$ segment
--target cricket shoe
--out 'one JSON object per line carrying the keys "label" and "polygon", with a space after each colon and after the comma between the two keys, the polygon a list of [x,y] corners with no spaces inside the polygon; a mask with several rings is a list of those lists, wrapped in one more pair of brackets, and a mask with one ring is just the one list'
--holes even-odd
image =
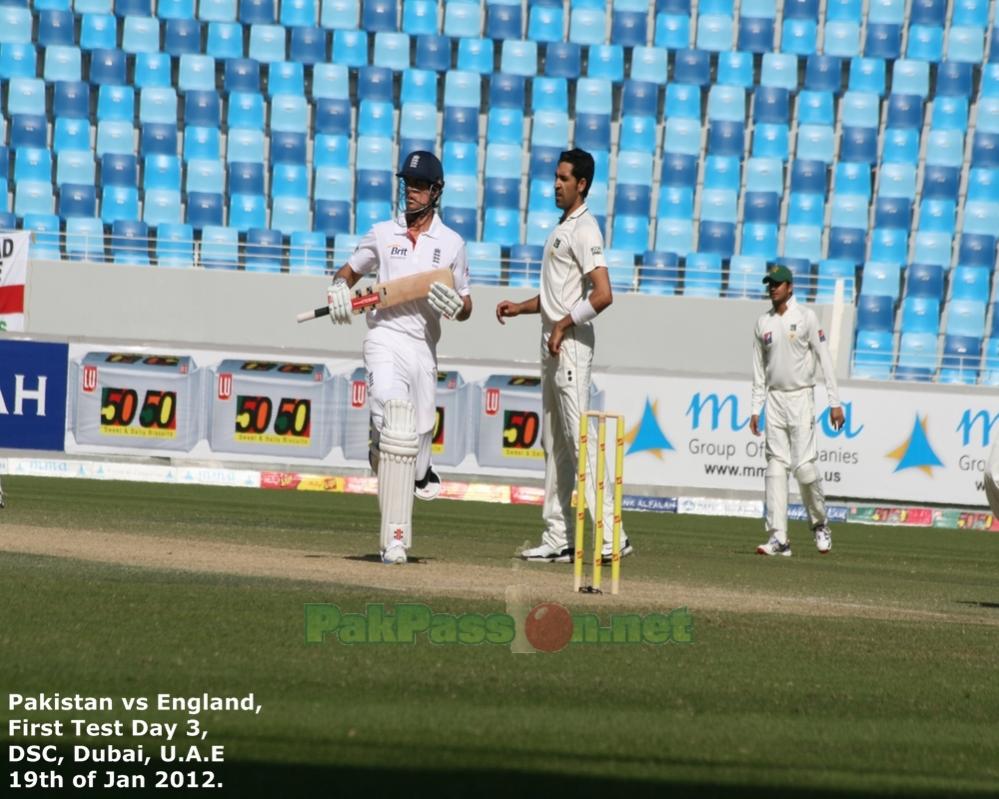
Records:
{"label": "cricket shoe", "polygon": [[414,489],[414,493],[417,498],[428,501],[436,499],[440,495],[442,488],[442,484],[440,478],[431,465],[422,479],[415,482]]}
{"label": "cricket shoe", "polygon": [[771,536],[767,542],[757,547],[756,553],[760,555],[773,556],[779,556],[790,557],[792,553],[789,541],[783,543],[779,542],[775,536]]}
{"label": "cricket shoe", "polygon": [[545,562],[562,562],[567,563],[573,561],[574,550],[568,546],[559,548],[543,543],[536,547],[524,550],[520,554],[521,558],[528,561]]}
{"label": "cricket shoe", "polygon": [[831,550],[832,544],[830,528],[825,524],[821,524],[814,527],[813,530],[816,546],[819,552],[823,554],[827,554]]}
{"label": "cricket shoe", "polygon": [[[612,545],[605,542],[602,548],[602,564],[611,564],[613,559],[612,552]],[[620,558],[622,559],[634,553],[634,549],[627,538],[620,544]]]}
{"label": "cricket shoe", "polygon": [[389,565],[398,565],[407,563],[407,557],[405,548],[401,545],[392,545],[383,552],[381,556],[383,563]]}

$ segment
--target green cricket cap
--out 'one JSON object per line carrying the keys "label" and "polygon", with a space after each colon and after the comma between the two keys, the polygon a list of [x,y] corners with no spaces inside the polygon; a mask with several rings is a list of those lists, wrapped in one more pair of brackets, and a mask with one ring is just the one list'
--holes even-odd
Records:
{"label": "green cricket cap", "polygon": [[768,267],[767,273],[762,282],[765,283],[793,283],[793,275],[791,271],[787,266],[774,264]]}

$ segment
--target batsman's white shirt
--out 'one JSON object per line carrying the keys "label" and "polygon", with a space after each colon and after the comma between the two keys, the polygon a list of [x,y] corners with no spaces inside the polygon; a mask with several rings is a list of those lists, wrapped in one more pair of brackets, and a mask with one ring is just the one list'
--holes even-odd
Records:
{"label": "batsman's white shirt", "polygon": [[[436,411],[436,346],[441,334],[440,316],[424,298],[382,309],[369,310],[366,314],[369,331],[365,339],[363,351],[369,386],[369,403],[375,429],[381,431],[384,403],[390,399],[408,399],[416,408],[417,432],[424,434],[433,428]],[[431,226],[413,242],[409,235],[404,216],[376,224],[362,238],[347,263],[357,275],[376,273],[378,283],[444,267],[451,268],[456,291],[462,296],[470,295],[469,273],[465,244],[460,235],[447,227],[435,213]],[[429,442],[422,442],[418,465],[424,470],[429,461]]]}
{"label": "batsman's white shirt", "polygon": [[543,253],[540,296],[540,307],[546,330],[570,313],[574,305],[585,297],[585,277],[596,267],[606,267],[603,245],[603,237],[596,220],[584,204],[555,228],[546,241]]}
{"label": "batsman's white shirt", "polygon": [[[446,267],[452,270],[455,290],[463,297],[469,295],[469,272],[464,241],[459,234],[444,224],[436,212],[430,227],[413,242],[408,233],[404,214],[392,220],[375,224],[362,238],[347,263],[357,275],[366,275],[377,271],[377,282],[387,282],[402,277]],[[392,331],[417,341],[425,341],[433,352],[441,335],[440,316],[425,298],[383,309],[376,309],[366,313],[368,328]]]}
{"label": "batsman's white shirt", "polygon": [[762,411],[768,390],[792,392],[814,387],[816,364],[821,366],[825,382],[828,403],[832,408],[840,405],[836,379],[823,332],[816,315],[811,309],[798,303],[793,295],[789,298],[784,315],[777,314],[772,308],[758,318],[754,333],[754,376],[752,394],[752,414],[757,415]]}

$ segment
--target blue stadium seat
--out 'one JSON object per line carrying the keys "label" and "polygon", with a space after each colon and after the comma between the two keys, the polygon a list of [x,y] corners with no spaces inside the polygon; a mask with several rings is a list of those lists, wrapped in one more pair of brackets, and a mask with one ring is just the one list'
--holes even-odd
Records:
{"label": "blue stadium seat", "polygon": [[[443,153],[442,164],[446,175],[453,174],[462,174],[475,175],[479,173],[478,162],[478,149],[475,141],[449,141],[445,140],[442,149]],[[554,168],[550,174],[554,175]],[[558,158],[558,152],[554,156]]]}
{"label": "blue stadium seat", "polygon": [[837,57],[853,57],[859,54],[860,24],[856,21],[851,21],[827,19],[825,27],[825,54]]}
{"label": "blue stadium seat", "polygon": [[80,49],[74,46],[63,46],[51,45],[45,49],[43,73],[45,80],[49,82],[66,81],[77,81],[81,79],[82,71],[82,55]]}
{"label": "blue stadium seat", "polygon": [[115,14],[120,17],[129,16],[151,16],[153,13],[153,7],[152,0],[119,0],[115,4]]}
{"label": "blue stadium seat", "polygon": [[858,298],[857,303],[856,328],[871,331],[883,331],[891,333],[894,329],[895,299],[892,295],[862,293]]}
{"label": "blue stadium seat", "polygon": [[666,119],[664,143],[664,153],[699,156],[701,152],[701,126],[699,121],[675,117]]}
{"label": "blue stadium seat", "polygon": [[540,272],[543,248],[536,245],[515,244],[511,247],[508,262],[508,285],[516,287],[539,288]]}
{"label": "blue stadium seat", "polygon": [[814,227],[807,225],[787,225],[784,229],[784,255],[805,258],[810,261],[818,261],[822,259],[822,229],[819,225]]}
{"label": "blue stadium seat", "polygon": [[780,217],[780,198],[777,193],[766,191],[746,191],[744,195],[744,207],[743,216],[746,221],[755,223],[778,224]]}
{"label": "blue stadium seat", "polygon": [[978,382],[981,354],[981,336],[948,335],[944,339],[943,354],[941,360],[941,367],[938,380],[942,383],[973,385]]}
{"label": "blue stadium seat", "polygon": [[457,106],[476,109],[476,114],[481,104],[481,83],[479,74],[468,71],[450,70],[445,77],[444,100],[444,108]]}
{"label": "blue stadium seat", "polygon": [[648,39],[648,32],[647,9],[642,9],[641,11],[621,10],[615,7],[612,12],[610,42],[624,47],[645,46]]}
{"label": "blue stadium seat", "polygon": [[[960,177],[960,171],[954,167],[942,166],[936,166],[927,164],[924,169],[923,184],[922,189],[924,197],[933,198],[953,198],[957,196]],[[974,182],[969,175],[969,194]],[[972,169],[969,174],[973,175],[976,170]]]}
{"label": "blue stadium seat", "polygon": [[763,293],[760,275],[765,274],[767,261],[764,257],[740,254],[730,258],[725,296],[759,298]]}
{"label": "blue stadium seat", "polygon": [[227,138],[227,146],[226,161],[231,162],[254,163],[264,163],[265,143],[262,130],[253,128],[230,128]]}
{"label": "blue stadium seat", "polygon": [[135,155],[108,153],[101,158],[101,183],[105,186],[116,186],[135,187],[138,183],[138,164]]}
{"label": "blue stadium seat", "polygon": [[[874,94],[881,96],[885,93],[886,71],[885,62],[882,58],[862,57],[854,57],[850,62],[848,85],[849,91],[866,94]],[[895,88],[893,83],[893,93]]]}
{"label": "blue stadium seat", "polygon": [[296,231],[291,234],[290,238],[289,261],[289,272],[295,274],[302,274],[325,275],[327,267],[327,247],[326,234],[322,232],[302,231]]}
{"label": "blue stadium seat", "polygon": [[[354,197],[354,171],[343,167],[318,167],[315,172],[315,185],[314,192],[316,200],[342,201],[352,202]],[[261,188],[263,182],[261,177]]]}
{"label": "blue stadium seat", "polygon": [[724,257],[730,257],[735,251],[735,224],[727,221],[700,221],[698,229],[698,251],[704,253],[714,253]]}
{"label": "blue stadium seat", "polygon": [[[281,272],[284,255],[283,237],[280,231],[267,229],[259,225],[245,230],[246,236],[246,244],[244,248],[245,258],[244,269],[249,272]],[[230,227],[238,227],[230,222]]]}
{"label": "blue stadium seat", "polygon": [[156,228],[156,257],[158,266],[179,267],[188,267],[193,265],[194,257],[193,249],[194,241],[193,229],[188,225],[177,222],[164,222]]}
{"label": "blue stadium seat", "polygon": [[133,219],[120,219],[112,223],[112,230],[109,240],[111,257],[115,264],[144,265],[149,265],[149,231],[146,223]]}
{"label": "blue stadium seat", "polygon": [[[521,109],[505,107],[490,108],[487,119],[487,128],[486,137],[488,142],[493,143],[520,144],[524,139],[524,113]],[[581,124],[577,117],[577,127]]]}
{"label": "blue stadium seat", "polygon": [[457,232],[461,237],[467,241],[472,241],[477,239],[477,217],[476,212],[472,209],[468,209],[452,207],[443,209],[442,218],[446,225]]}
{"label": "blue stadium seat", "polygon": [[[701,91],[699,87],[694,85],[678,83],[671,83],[666,87],[665,110],[667,119],[677,117],[695,120],[699,122],[701,118]],[[633,82],[637,85],[653,85],[642,82]]]}
{"label": "blue stadium seat", "polygon": [[687,48],[691,45],[691,18],[689,13],[670,13],[660,12],[655,15],[654,46],[671,50],[677,50]]}
{"label": "blue stadium seat", "polygon": [[[201,52],[201,42],[202,28],[201,23],[193,19],[168,19],[164,27],[164,44],[163,49],[172,56],[180,56],[186,54],[196,54]],[[102,47],[110,49],[116,45],[113,36],[108,42],[96,44],[93,47]],[[86,47],[81,36],[81,48],[86,49],[95,49]]]}
{"label": "blue stadium seat", "polygon": [[804,88],[810,91],[839,93],[842,88],[842,63],[840,58],[832,55],[814,53],[807,57],[806,64]]}
{"label": "blue stadium seat", "polygon": [[840,148],[840,156],[841,160],[872,164],[877,161],[877,128],[859,127],[843,127]]}
{"label": "blue stadium seat", "polygon": [[710,155],[704,160],[702,169],[703,189],[708,190],[723,190],[738,194],[740,185],[741,164],[737,158],[731,157]]}
{"label": "blue stadium seat", "polygon": [[911,24],[908,29],[908,40],[906,50],[906,57],[932,63],[938,62],[943,58],[944,44],[944,29],[942,25],[933,25]]}
{"label": "blue stadium seat", "polygon": [[[59,10],[50,9],[38,11],[37,43],[46,48],[55,45],[73,45],[75,41],[74,25],[75,21],[73,13],[67,10]],[[21,41],[20,37],[15,37],[9,41]]]}
{"label": "blue stadium seat", "polygon": [[982,63],[984,56],[984,28],[980,26],[970,26],[951,24],[947,32],[946,39],[947,58],[958,62],[971,64]]}
{"label": "blue stadium seat", "polygon": [[872,58],[895,59],[899,58],[901,54],[901,48],[902,32],[901,25],[870,22],[867,23],[866,40],[864,51],[865,55]]}
{"label": "blue stadium seat", "polygon": [[657,126],[654,118],[642,116],[623,116],[620,123],[619,134],[619,147],[623,150],[642,150],[655,151],[657,144]]}
{"label": "blue stadium seat", "polygon": [[[92,153],[88,150],[65,150],[57,154],[56,185],[72,184],[94,185],[95,179],[95,167]],[[6,174],[0,180],[0,185],[6,186],[7,181]],[[28,152],[26,149],[18,152]]]}
{"label": "blue stadium seat", "polygon": [[664,150],[662,163],[660,180],[662,186],[685,187],[692,187],[696,185],[698,160],[696,156],[666,152]]}
{"label": "blue stadium seat", "polygon": [[245,56],[243,38],[243,26],[237,22],[214,21],[208,24],[205,51],[206,55],[218,60],[241,59]]}
{"label": "blue stadium seat", "polygon": [[36,78],[36,71],[37,54],[33,44],[17,42],[0,43],[0,78],[8,79],[18,77]]}
{"label": "blue stadium seat", "polygon": [[536,77],[532,80],[532,94],[531,111],[539,111],[556,110],[562,112],[568,112],[568,91],[567,80],[560,78]]}
{"label": "blue stadium seat", "polygon": [[605,79],[618,83],[624,80],[624,52],[622,46],[615,44],[594,44],[587,48],[588,52],[587,67],[586,73],[588,77]]}
{"label": "blue stadium seat", "polygon": [[776,257],[778,249],[778,229],[776,224],[760,223],[747,221],[742,226],[740,252],[743,256],[755,257],[767,260],[772,260]]}
{"label": "blue stadium seat", "polygon": [[656,224],[656,250],[683,255],[693,249],[693,223],[690,218],[681,219],[659,218]]}
{"label": "blue stadium seat", "polygon": [[119,221],[137,221],[139,217],[139,209],[138,190],[133,186],[111,186],[105,185],[101,194],[101,219],[106,224],[113,224]]}
{"label": "blue stadium seat", "polygon": [[909,129],[887,128],[884,134],[882,156],[882,163],[909,164],[918,163],[919,143],[919,130]]}
{"label": "blue stadium seat", "polygon": [[[201,231],[200,256],[199,260],[203,267],[209,269],[238,269],[238,231],[232,228],[226,227],[219,222],[206,224]],[[197,225],[192,226],[197,230]]]}
{"label": "blue stadium seat", "polygon": [[769,53],[774,47],[775,22],[773,18],[754,17],[742,15],[739,20],[737,46],[739,50],[755,53]]}
{"label": "blue stadium seat", "polygon": [[874,295],[891,297],[894,301],[898,299],[900,295],[901,266],[897,263],[868,262],[863,266],[862,274],[861,297]]}
{"label": "blue stadium seat", "polygon": [[827,189],[827,164],[821,161],[803,159],[799,158],[791,163],[791,182],[790,187],[793,192],[800,192],[818,194],[824,196]]}
{"label": "blue stadium seat", "polygon": [[175,191],[179,191],[181,184],[181,167],[179,158],[174,154],[167,155],[163,154],[155,154],[147,156],[144,160],[143,187],[147,193],[151,190],[165,189]]}
{"label": "blue stadium seat", "polygon": [[338,29],[334,31],[333,39],[332,62],[349,67],[362,67],[368,64],[368,43],[366,31]]}
{"label": "blue stadium seat", "polygon": [[101,262],[105,261],[104,236],[102,221],[91,216],[70,218],[66,222],[66,235],[65,242],[67,258],[73,261],[86,261]]}
{"label": "blue stadium seat", "polygon": [[781,28],[781,50],[786,53],[803,56],[808,56],[814,54],[817,48],[817,35],[818,29],[817,22],[813,19],[789,18],[786,13]]}
{"label": "blue stadium seat", "polygon": [[434,35],[416,36],[415,51],[413,62],[413,67],[440,73],[445,72],[451,68],[451,53],[449,37]]}
{"label": "blue stadium seat", "polygon": [[185,126],[184,131],[183,156],[185,161],[196,159],[220,159],[220,137],[218,128],[193,126]]}
{"label": "blue stadium seat", "polygon": [[98,123],[95,154],[99,157],[107,153],[133,154],[135,133],[131,122],[115,120],[105,120]]}
{"label": "blue stadium seat", "polygon": [[[168,87],[172,85],[171,73],[172,69],[170,56],[162,52],[140,52],[134,56],[134,85],[139,88],[151,87],[155,86]],[[90,81],[94,83],[92,75]]]}
{"label": "blue stadium seat", "polygon": [[[560,77],[570,80],[576,79],[581,75],[582,67],[581,46],[575,43],[571,42],[556,41],[548,44],[545,49],[545,76]],[[510,9],[518,7],[502,5],[489,5],[490,9]]]}
{"label": "blue stadium seat", "polygon": [[951,199],[929,198],[925,196],[920,205],[920,211],[919,230],[924,231],[945,233],[950,237],[954,232],[954,228],[956,212],[956,202]]}
{"label": "blue stadium seat", "polygon": [[[521,39],[523,35],[523,16],[520,4],[498,3],[486,3],[486,22],[485,37],[500,41],[508,39]],[[436,17],[436,7],[433,13]]]}
{"label": "blue stadium seat", "polygon": [[[117,25],[116,18],[109,14],[84,14],[81,19],[80,38],[79,42],[81,50],[91,51],[97,49],[115,49],[117,42]],[[165,44],[169,45],[174,44],[175,37],[169,36]],[[73,44],[72,35],[66,43]],[[72,26],[69,31],[72,34]]]}
{"label": "blue stadium seat", "polygon": [[280,5],[280,23],[287,27],[307,27],[314,26],[317,21],[318,0],[284,0]]}
{"label": "blue stadium seat", "polygon": [[180,90],[184,92],[189,91],[204,91],[215,92],[215,84],[216,62],[212,56],[193,53],[189,53],[179,56],[178,85]]}
{"label": "blue stadium seat", "polygon": [[676,253],[656,251],[647,251],[639,257],[638,274],[638,293],[657,295],[673,295],[677,292],[679,277],[679,258]]}
{"label": "blue stadium seat", "polygon": [[429,71],[414,68],[410,68],[403,71],[402,76],[400,94],[400,103],[403,107],[406,103],[422,103],[437,106],[437,74]]}
{"label": "blue stadium seat", "polygon": [[945,331],[948,335],[973,337],[980,340],[985,333],[986,300],[952,299],[947,305],[947,319]]}
{"label": "blue stadium seat", "polygon": [[[972,92],[972,64],[949,60],[944,60],[937,67],[935,94],[937,98],[942,96],[969,97]],[[983,72],[982,95],[986,95],[987,76],[990,74],[987,67]]]}
{"label": "blue stadium seat", "polygon": [[[376,170],[364,169],[356,172],[357,200],[362,201],[373,201],[392,202],[396,184],[392,172],[387,170]],[[294,190],[290,193],[286,192],[278,192],[278,195],[288,194],[288,196],[307,195],[307,189],[304,184],[299,190]],[[275,167],[275,177],[272,181],[272,187],[276,184],[278,176],[277,167]]]}
{"label": "blue stadium seat", "polygon": [[229,227],[234,228],[241,233],[267,226],[267,199],[261,194],[230,194],[229,199]]}
{"label": "blue stadium seat", "polygon": [[872,379],[887,380],[891,379],[891,369],[893,357],[893,337],[891,331],[872,331],[858,328],[854,347],[853,364],[851,372],[851,377]]}
{"label": "blue stadium seat", "polygon": [[938,298],[911,295],[903,298],[901,306],[901,315],[899,328],[902,333],[927,333],[937,335],[940,325],[940,302]]}
{"label": "blue stadium seat", "polygon": [[[696,46],[700,49],[715,52],[720,52],[728,50],[732,47],[733,33],[733,19],[731,13],[723,14],[702,13],[698,17],[697,23]],[[738,49],[747,49],[742,46]]]}
{"label": "blue stadium seat", "polygon": [[238,58],[226,60],[224,72],[224,84],[226,92],[230,93],[258,94],[260,89],[259,63],[248,59]]}
{"label": "blue stadium seat", "polygon": [[375,32],[397,30],[396,22],[398,13],[396,0],[363,0],[361,23],[363,29]]}
{"label": "blue stadium seat", "polygon": [[836,282],[843,280],[843,296],[849,302],[855,295],[856,265],[847,261],[832,259],[825,259],[819,262],[816,283],[816,292],[812,300],[818,304],[834,302],[836,288]]}
{"label": "blue stadium seat", "polygon": [[96,190],[93,185],[75,184],[64,184],[59,187],[59,215],[64,219],[75,217],[93,218],[96,213]]}
{"label": "blue stadium seat", "polygon": [[711,252],[686,253],[684,269],[684,278],[683,295],[688,296],[713,297],[720,297],[723,277],[721,258],[717,253]]}
{"label": "blue stadium seat", "polygon": [[185,189],[188,193],[195,192],[210,194],[222,194],[225,189],[225,174],[221,163],[216,160],[193,159],[187,162]]}
{"label": "blue stadium seat", "polygon": [[529,40],[505,40],[501,46],[500,67],[502,73],[531,77],[537,74],[537,43]]}
{"label": "blue stadium seat", "polygon": [[[999,202],[999,170],[978,168],[969,170],[967,189],[967,199],[991,202]],[[956,196],[956,190],[948,195]],[[924,194],[926,178],[924,175]]]}
{"label": "blue stadium seat", "polygon": [[861,263],[865,260],[866,242],[866,229],[830,227],[829,233],[828,258],[845,260],[855,263]]}
{"label": "blue stadium seat", "polygon": [[629,77],[633,80],[638,80],[655,84],[662,85],[666,83],[666,75],[668,54],[666,50],[655,47],[638,46],[633,48],[631,66]]}
{"label": "blue stadium seat", "polygon": [[875,227],[870,234],[871,247],[870,256],[871,261],[903,263],[907,260],[907,229],[880,227]]}
{"label": "blue stadium seat", "polygon": [[177,118],[177,94],[172,88],[154,87],[149,87],[142,90],[140,97],[140,107],[139,118],[140,124],[176,124]]}
{"label": "blue stadium seat", "polygon": [[221,193],[193,192],[187,192],[187,221],[196,231],[206,226],[215,226],[222,225],[223,217],[223,198]]}
{"label": "blue stadium seat", "polygon": [[[295,232],[308,231],[312,230],[310,218],[310,204],[308,198],[283,196],[272,198],[272,204],[270,226],[286,235],[290,235]],[[359,219],[363,211],[365,205],[383,205],[382,203],[366,201],[357,203]],[[391,214],[390,205],[388,213],[381,211],[380,218],[388,218]]]}
{"label": "blue stadium seat", "polygon": [[800,125],[798,130],[797,149],[797,160],[816,161],[828,164],[833,161],[834,133],[832,126],[820,125]]}
{"label": "blue stadium seat", "polygon": [[856,194],[841,194],[837,191],[832,195],[831,203],[830,226],[844,228],[867,228],[868,218],[868,205],[866,197]]}
{"label": "blue stadium seat", "polygon": [[466,247],[472,284],[485,285],[500,285],[502,281],[502,252],[499,242],[480,241],[467,242]]}
{"label": "blue stadium seat", "polygon": [[991,270],[981,266],[975,266],[957,265],[951,272],[950,284],[951,288],[950,297],[951,303],[956,300],[969,300],[982,303],[987,302],[990,296],[990,288]]}
{"label": "blue stadium seat", "polygon": [[[492,39],[474,38],[461,38],[458,43],[457,69],[482,74],[489,74],[493,72],[494,56],[494,48]],[[408,63],[408,44],[406,50]]]}
{"label": "blue stadium seat", "polygon": [[789,197],[787,224],[819,227],[823,226],[824,214],[824,206],[823,195],[799,192],[792,192]]}
{"label": "blue stadium seat", "polygon": [[721,84],[736,86],[748,89],[754,86],[754,66],[752,53],[740,51],[719,52],[716,76],[716,81]]}
{"label": "blue stadium seat", "polygon": [[272,163],[281,163],[304,164],[306,160],[306,134],[291,132],[273,132],[270,137],[271,147],[270,155]]}
{"label": "blue stadium seat", "polygon": [[[464,175],[455,175],[447,179],[441,202],[443,207],[452,206],[473,209],[478,208],[480,204],[478,196],[478,180],[472,176]],[[505,206],[510,202],[511,194],[514,207],[519,207],[519,181],[508,181],[504,179],[491,179],[492,185],[488,183],[484,194],[494,203]]]}
{"label": "blue stadium seat", "polygon": [[359,0],[323,0],[320,17],[320,25],[325,28],[354,30],[359,27],[360,4]]}
{"label": "blue stadium seat", "polygon": [[277,15],[276,3],[272,0],[239,0],[239,11],[238,18],[244,25],[261,24],[270,24],[275,22]]}
{"label": "blue stadium seat", "polygon": [[[527,33],[527,39],[539,42],[559,42],[563,40],[564,17],[562,6],[535,4],[531,4],[529,11]],[[520,40],[517,36],[514,40]]]}
{"label": "blue stadium seat", "polygon": [[569,25],[569,41],[583,45],[598,45],[604,43],[605,19],[605,9],[587,8],[575,6],[571,9]]}
{"label": "blue stadium seat", "polygon": [[708,152],[713,155],[734,157],[739,158],[743,157],[745,149],[745,125],[741,122],[717,120],[711,122],[708,133]]}
{"label": "blue stadium seat", "polygon": [[961,237],[958,253],[957,263],[961,265],[974,266],[985,266],[991,269],[995,267],[996,238],[992,235],[964,233]]}
{"label": "blue stadium seat", "polygon": [[914,248],[913,261],[917,263],[927,263],[940,265],[946,269],[950,267],[952,243],[950,234],[938,232],[924,231],[916,231],[914,238]]}
{"label": "blue stadium seat", "polygon": [[313,227],[329,236],[337,236],[350,232],[350,212],[351,204],[345,201],[317,200],[315,204]]}

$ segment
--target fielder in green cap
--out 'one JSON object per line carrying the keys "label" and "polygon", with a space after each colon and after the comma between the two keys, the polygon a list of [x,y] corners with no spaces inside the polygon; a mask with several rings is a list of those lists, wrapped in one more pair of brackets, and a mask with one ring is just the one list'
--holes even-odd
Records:
{"label": "fielder in green cap", "polygon": [[816,464],[818,455],[815,434],[814,388],[816,365],[820,365],[824,376],[831,423],[836,430],[842,427],[844,420],[833,366],[817,316],[811,309],[799,304],[793,295],[793,274],[787,266],[775,264],[768,267],[763,283],[767,285],[772,307],[758,319],[754,334],[754,375],[750,426],[754,435],[761,435],[760,416],[766,402],[765,447],[766,528],[769,540],[757,548],[757,554],[791,556],[791,549],[787,529],[788,476],[792,473],[798,482],[802,501],[807,511],[818,551],[824,554],[831,550],[831,539],[822,484]]}

